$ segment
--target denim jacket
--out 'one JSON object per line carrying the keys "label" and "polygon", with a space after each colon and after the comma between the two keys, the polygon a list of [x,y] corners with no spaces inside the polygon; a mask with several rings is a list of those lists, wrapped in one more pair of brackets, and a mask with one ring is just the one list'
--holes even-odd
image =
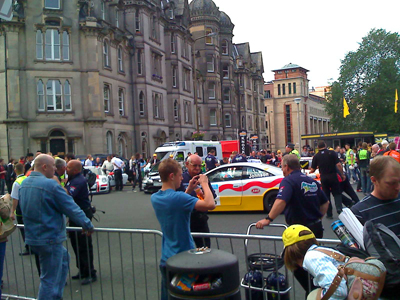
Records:
{"label": "denim jacket", "polygon": [[19,203],[21,208],[25,226],[25,242],[29,245],[44,245],[57,243],[61,243],[66,240],[66,222],[65,215],[78,224],[88,231],[93,228],[91,221],[87,218],[85,214],[74,201],[55,180],[47,178],[42,174],[38,172],[32,172],[29,177],[22,182],[19,192]]}

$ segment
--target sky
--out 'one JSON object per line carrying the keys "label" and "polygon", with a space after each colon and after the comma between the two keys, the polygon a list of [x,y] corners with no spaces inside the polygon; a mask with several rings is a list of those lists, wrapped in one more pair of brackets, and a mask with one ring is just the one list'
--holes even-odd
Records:
{"label": "sky", "polygon": [[249,42],[251,52],[262,51],[264,66],[264,81],[274,80],[272,70],[280,68],[289,63],[294,63],[308,70],[309,87],[326,86],[332,77],[335,81],[339,76],[339,70],[342,60],[348,52],[357,50],[362,38],[368,35],[369,31],[374,28],[381,29],[392,32],[400,32],[400,0],[383,0],[379,1],[363,0],[337,0],[333,1],[319,0],[306,0],[302,1],[286,0],[213,0],[219,9],[227,13],[235,26],[233,32],[234,36],[233,43]]}

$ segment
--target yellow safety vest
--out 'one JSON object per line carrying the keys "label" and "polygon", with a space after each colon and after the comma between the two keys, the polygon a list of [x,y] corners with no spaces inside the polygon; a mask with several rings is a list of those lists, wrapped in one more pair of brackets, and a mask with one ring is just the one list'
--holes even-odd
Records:
{"label": "yellow safety vest", "polygon": [[[28,176],[23,175],[19,175],[15,181],[15,182],[19,184],[20,187],[22,183],[27,177]],[[14,212],[16,216],[20,216],[22,215],[18,215],[16,214],[18,213]]]}

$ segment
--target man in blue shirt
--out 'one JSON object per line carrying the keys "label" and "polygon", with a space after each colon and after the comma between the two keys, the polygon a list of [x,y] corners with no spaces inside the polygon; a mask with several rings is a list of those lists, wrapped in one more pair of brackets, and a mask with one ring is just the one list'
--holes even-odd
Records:
{"label": "man in blue shirt", "polygon": [[[86,285],[97,280],[96,271],[93,264],[93,250],[92,239],[90,236],[86,237],[75,231],[71,231],[69,235],[72,247],[76,256],[76,265],[79,270],[77,275],[72,276],[72,279],[76,280],[83,279],[80,284]],[[71,160],[67,165],[68,182],[65,186],[68,192],[73,198],[76,204],[82,209],[88,219],[92,220],[93,215],[89,198],[89,191],[86,179],[82,174],[82,164],[77,160]],[[78,227],[79,225],[70,219],[69,224],[70,227]]]}
{"label": "man in blue shirt", "polygon": [[236,151],[234,151],[231,153],[235,155],[233,159],[232,158],[232,163],[241,162],[247,162],[246,156],[242,154],[238,154],[238,152]]}
{"label": "man in blue shirt", "polygon": [[206,167],[206,171],[212,170],[213,169],[220,165],[218,160],[215,156],[215,151],[213,148],[208,154],[205,159]]}
{"label": "man in blue shirt", "polygon": [[[299,224],[308,227],[314,233],[317,238],[323,238],[323,228],[321,220],[326,213],[329,205],[329,202],[319,183],[301,172],[300,162],[296,154],[288,154],[283,157],[282,166],[282,170],[285,177],[280,183],[278,195],[269,214],[265,218],[257,222],[256,227],[260,229],[268,225],[284,211],[286,222],[289,225]],[[307,272],[300,268],[293,272],[296,278],[307,292],[308,290],[308,279]]]}
{"label": "man in blue shirt", "polygon": [[77,224],[82,227],[89,237],[93,231],[93,225],[80,208],[58,183],[53,178],[55,170],[55,161],[50,155],[42,154],[37,157],[35,161],[35,171],[31,173],[29,177],[22,182],[19,192],[19,202],[24,217],[25,231],[25,241],[30,247],[33,252],[39,255],[41,269],[40,284],[38,296],[37,300],[50,300],[61,299],[68,274],[69,264],[69,256],[67,250],[62,244],[66,239],[66,225],[65,214]]}
{"label": "man in blue shirt", "polygon": [[[187,169],[183,174],[183,178],[180,186],[177,191],[187,192],[194,197],[197,197],[195,190],[198,188],[192,189],[188,189],[190,181],[195,177],[201,174],[201,158],[197,155],[191,155],[188,159],[185,165]],[[191,220],[190,224],[191,232],[200,232],[209,233],[210,231],[208,224],[208,217],[207,212],[201,211],[194,209],[191,215]],[[198,248],[203,247],[210,247],[211,245],[210,238],[194,238],[195,243]],[[213,195],[213,200],[217,197],[209,181],[209,187]]]}
{"label": "man in blue shirt", "polygon": [[151,196],[151,201],[163,233],[162,244],[162,254],[160,264],[160,269],[162,276],[162,285],[161,300],[168,300],[166,277],[166,261],[171,257],[181,252],[195,248],[194,242],[190,232],[190,215],[192,210],[207,211],[215,208],[214,200],[208,184],[208,178],[203,174],[193,177],[188,186],[187,192],[193,191],[200,183],[204,193],[204,201],[183,192],[177,192],[176,190],[181,185],[182,177],[182,169],[178,162],[171,158],[161,161],[159,168],[159,172],[162,183],[162,188],[156,193]]}

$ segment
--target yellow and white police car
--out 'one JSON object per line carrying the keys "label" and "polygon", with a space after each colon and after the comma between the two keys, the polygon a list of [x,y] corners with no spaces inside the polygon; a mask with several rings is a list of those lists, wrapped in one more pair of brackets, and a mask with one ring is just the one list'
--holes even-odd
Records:
{"label": "yellow and white police car", "polygon": [[242,162],[244,163],[235,163],[223,165],[212,170],[206,173],[211,184],[217,196],[216,200],[216,208],[212,211],[258,211],[262,210],[269,212],[274,202],[278,192],[279,185],[284,177],[281,169],[271,165],[260,163]]}

